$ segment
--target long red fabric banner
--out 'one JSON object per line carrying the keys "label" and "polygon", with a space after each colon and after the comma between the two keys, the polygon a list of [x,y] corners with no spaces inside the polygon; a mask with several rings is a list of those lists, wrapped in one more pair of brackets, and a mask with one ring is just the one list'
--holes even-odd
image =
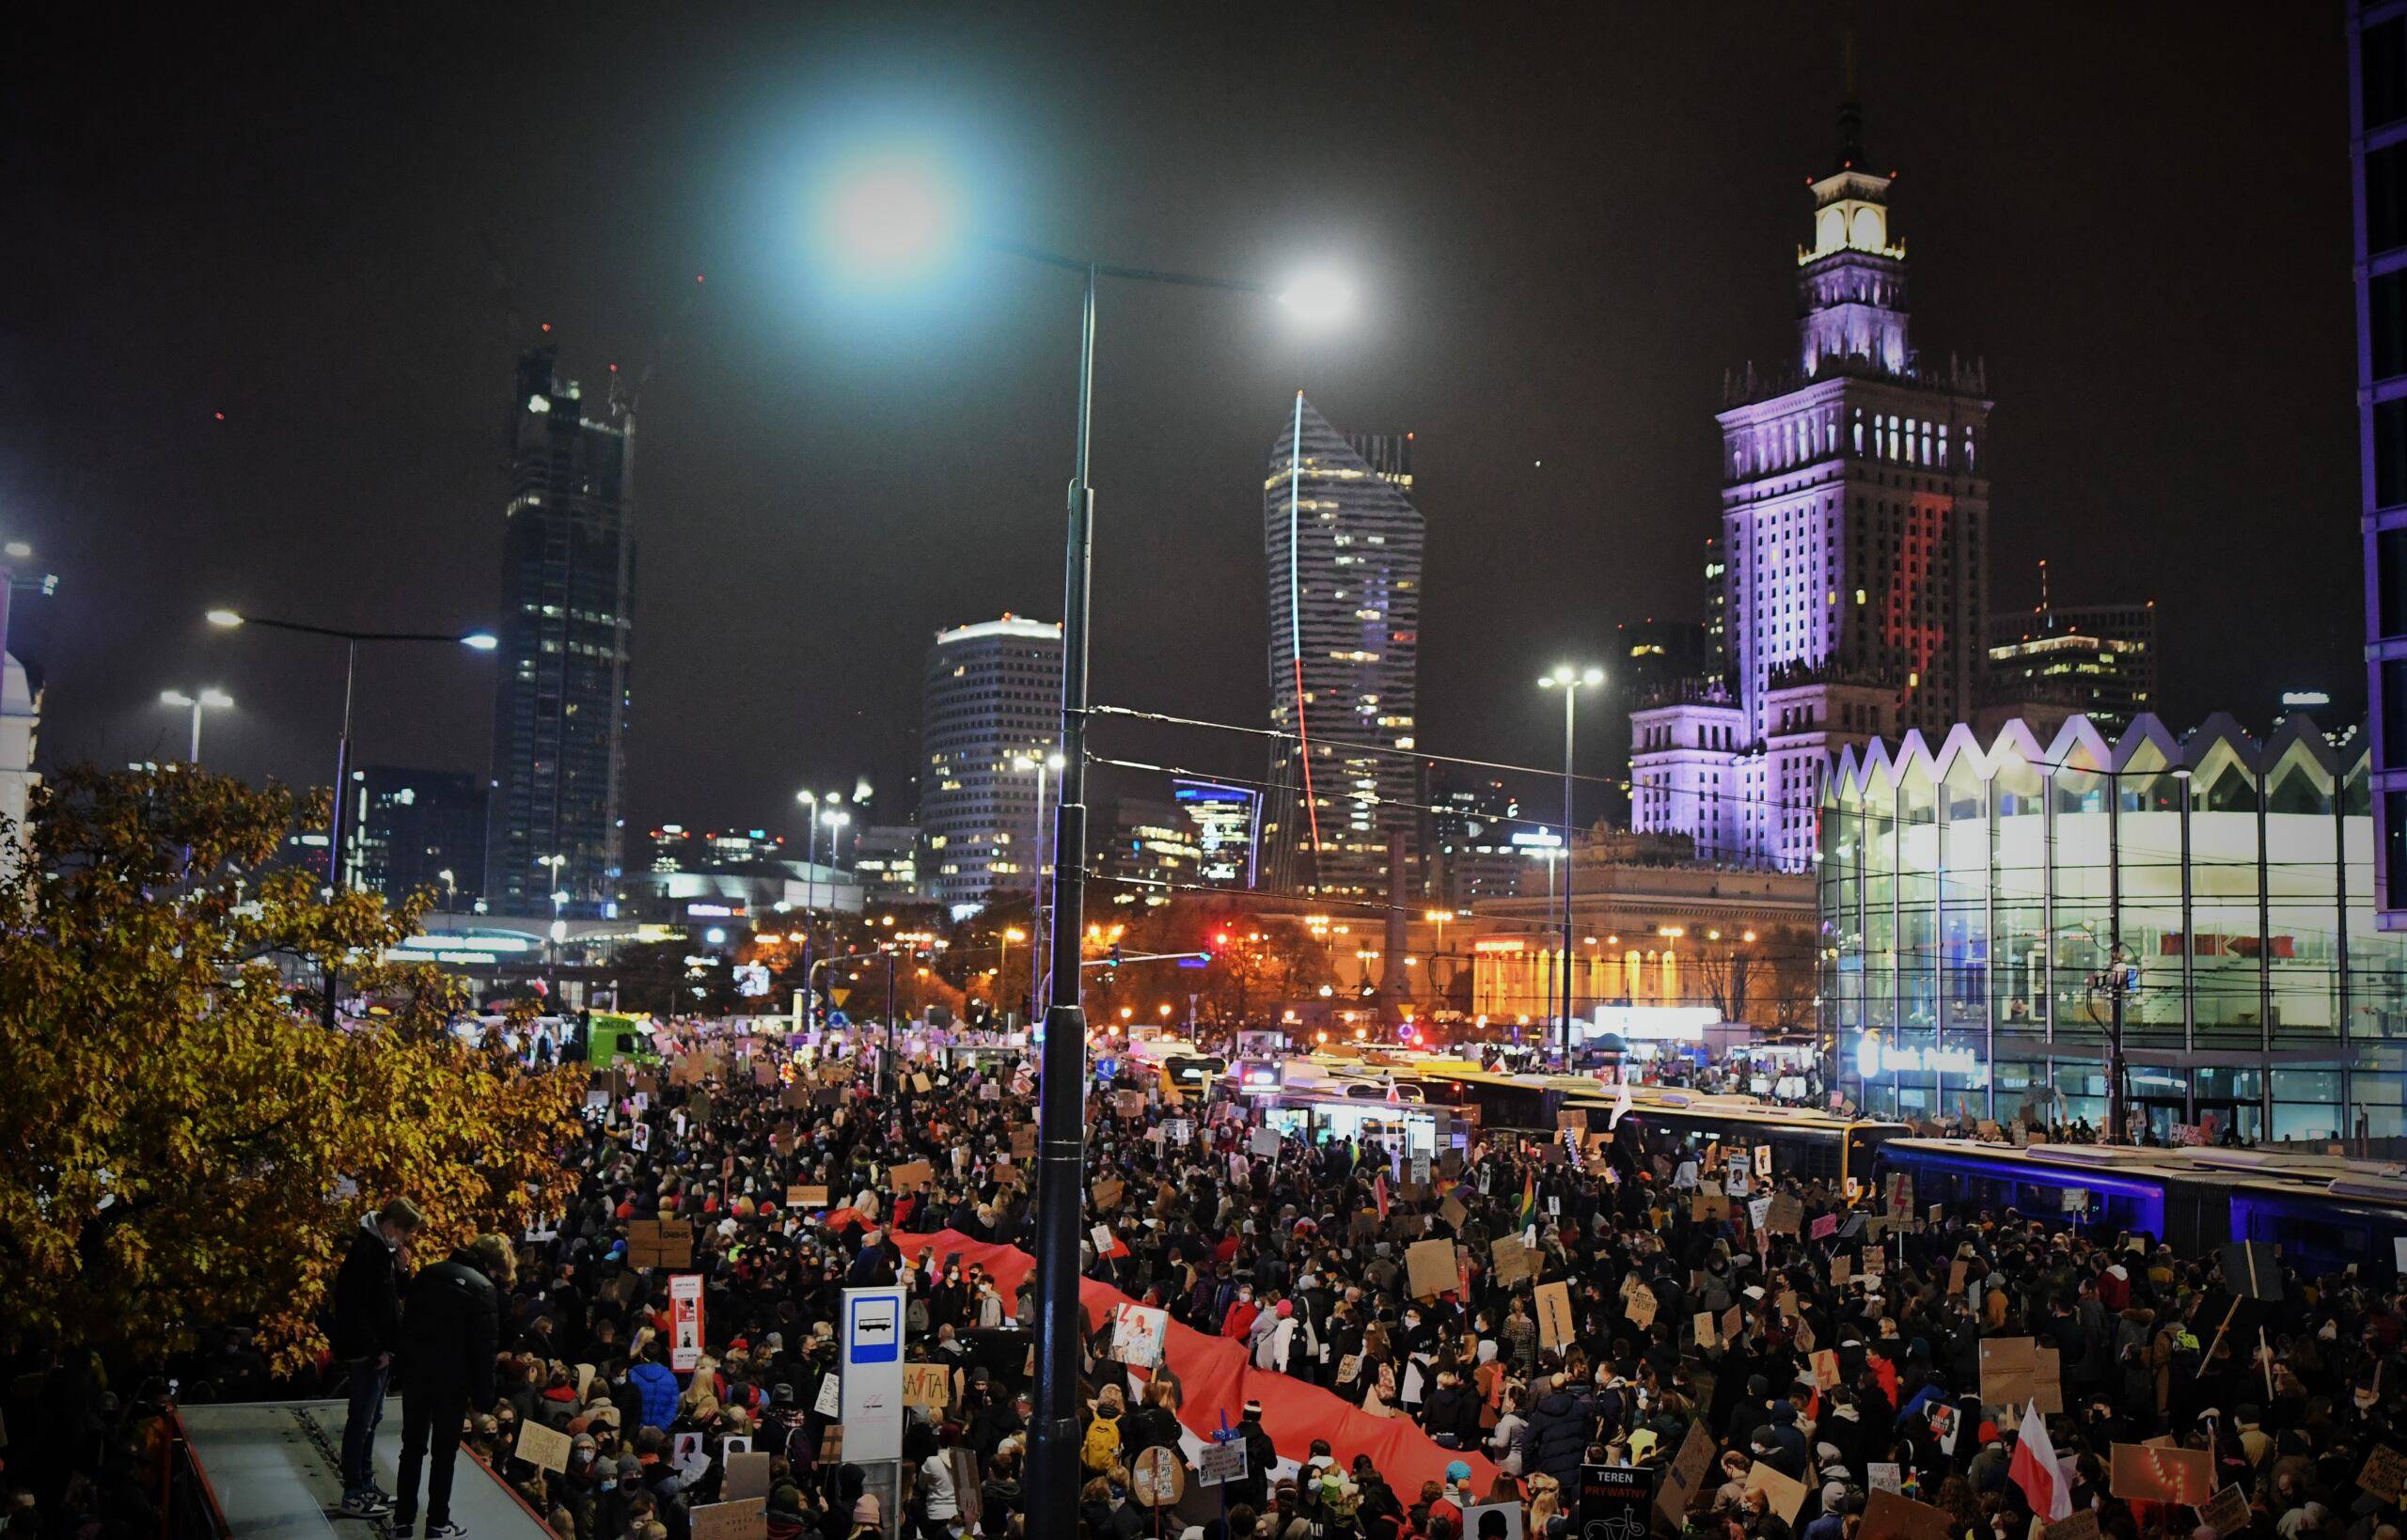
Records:
{"label": "long red fabric banner", "polygon": [[[1442,1481],[1446,1466],[1458,1459],[1471,1466],[1474,1493],[1487,1494],[1499,1475],[1493,1464],[1474,1451],[1455,1452],[1438,1447],[1408,1416],[1377,1417],[1317,1387],[1276,1372],[1254,1369],[1243,1344],[1172,1322],[1168,1328],[1164,1359],[1183,1388],[1179,1418],[1188,1429],[1207,1441],[1223,1423],[1235,1428],[1249,1399],[1261,1403],[1263,1427],[1282,1458],[1304,1462],[1314,1439],[1327,1439],[1340,1467],[1349,1469],[1356,1454],[1366,1454],[1405,1504],[1417,1501],[1423,1481]],[[980,1242],[949,1229],[933,1233],[891,1233],[905,1256],[916,1260],[925,1250],[938,1263],[952,1251],[985,1269],[1008,1299],[1034,1268],[1033,1259],[1015,1247]],[[1081,1278],[1081,1301],[1098,1323],[1131,1296],[1096,1280]]]}

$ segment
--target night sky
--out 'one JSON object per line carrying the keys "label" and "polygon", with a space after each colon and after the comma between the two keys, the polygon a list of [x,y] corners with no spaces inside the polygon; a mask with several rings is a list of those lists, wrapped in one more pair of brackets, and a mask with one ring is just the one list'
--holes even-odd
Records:
{"label": "night sky", "polygon": [[[1701,614],[1701,542],[1718,524],[1715,427],[1723,370],[1793,356],[1793,256],[1837,138],[1840,10],[1813,4],[1575,8],[1123,4],[1098,6],[190,8],[165,27],[65,7],[19,22],[5,93],[8,250],[0,297],[0,535],[32,541],[59,594],[21,607],[19,642],[47,671],[46,763],[177,755],[185,725],[159,690],[220,684],[240,702],[208,726],[212,768],[323,782],[331,765],[339,657],[284,636],[209,631],[212,605],[338,623],[464,630],[496,619],[504,432],[515,349],[547,321],[574,376],[643,370],[629,823],[788,827],[796,786],[878,785],[880,822],[906,814],[923,657],[935,629],[1008,611],[1056,617],[1073,387],[1074,279],[1004,258],[979,258],[958,286],[903,306],[829,292],[811,271],[799,189],[830,136],[907,123],[959,148],[994,233],[1123,262],[1276,280],[1324,256],[1352,271],[1363,311],[1347,332],[1312,337],[1246,296],[1120,286],[1106,292],[1098,362],[1096,699],[1259,725],[1266,717],[1262,464],[1297,386],[1343,430],[1412,432],[1428,542],[1420,710],[1424,748],[1546,765],[1559,753],[1559,707],[1533,678],[1558,658],[1610,662],[1617,621]],[[1985,354],[1993,396],[1992,603],[2027,605],[2044,556],[2061,602],[2159,601],[2169,722],[2224,708],[2261,727],[2284,687],[2327,687],[2351,713],[2361,696],[2345,58],[2338,0],[2271,8],[1864,6],[1861,73],[1869,151],[1892,169],[1923,355]],[[491,662],[444,650],[376,659],[362,674],[363,760],[484,770]],[[1112,731],[1101,746],[1258,776],[1257,740]],[[1623,741],[1599,712],[1581,752],[1604,771]]]}

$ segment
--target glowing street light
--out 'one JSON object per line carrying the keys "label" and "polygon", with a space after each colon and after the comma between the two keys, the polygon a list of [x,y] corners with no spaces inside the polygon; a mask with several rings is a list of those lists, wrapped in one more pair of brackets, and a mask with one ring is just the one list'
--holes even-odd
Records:
{"label": "glowing street light", "polygon": [[197,767],[199,762],[202,722],[205,710],[231,709],[235,703],[232,697],[220,689],[211,687],[189,693],[173,689],[163,691],[159,700],[163,705],[190,710],[190,740],[187,762]]}
{"label": "glowing street light", "polygon": [[[349,888],[345,851],[352,753],[351,745],[357,655],[363,644],[459,644],[481,652],[492,652],[498,643],[490,632],[372,632],[325,626],[246,614],[227,605],[207,610],[205,618],[212,627],[228,630],[254,627],[335,640],[345,647],[345,677],[328,844],[330,886],[338,892]],[[321,1012],[322,1025],[330,1031],[338,1025],[338,965],[331,959],[327,966]]]}
{"label": "glowing street light", "polygon": [[[1078,1254],[1082,1230],[1083,1100],[1088,1029],[1081,1007],[1081,967],[1060,968],[1061,956],[1078,957],[1087,865],[1085,735],[1092,643],[1089,628],[1093,507],[1091,457],[1098,283],[1105,278],[1249,293],[1277,300],[1301,320],[1333,320],[1350,306],[1351,295],[1329,275],[1316,274],[1283,286],[1114,265],[1021,244],[986,240],[985,246],[1078,275],[1082,281],[1073,464],[1067,500],[1062,757],[1052,854],[1054,902],[1049,924],[1051,970],[1041,1054],[1036,1255],[1039,1288],[1032,1435],[1024,1484],[1030,1533],[1066,1533],[1075,1527],[1078,1486],[1076,1401],[1080,1356]],[[942,160],[914,146],[866,155],[835,168],[819,188],[816,227],[834,264],[888,287],[927,275],[946,260],[968,236],[965,191]]]}

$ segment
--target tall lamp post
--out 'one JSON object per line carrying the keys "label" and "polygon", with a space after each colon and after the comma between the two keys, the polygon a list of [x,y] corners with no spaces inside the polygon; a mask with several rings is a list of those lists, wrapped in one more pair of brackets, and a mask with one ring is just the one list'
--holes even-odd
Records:
{"label": "tall lamp post", "polygon": [[[1059,968],[1060,957],[1078,958],[1083,924],[1086,841],[1084,733],[1088,713],[1090,589],[1093,512],[1091,452],[1098,283],[1105,278],[1269,296],[1304,314],[1333,318],[1351,304],[1345,287],[1323,277],[1282,290],[1271,285],[1103,263],[1016,243],[987,241],[986,247],[1078,275],[1081,282],[1072,474],[1068,487],[1063,611],[1062,760],[1053,847],[1056,875],[1048,954],[1054,961],[1040,1057],[1036,1262],[1038,1285],[1033,1420],[1025,1482],[1029,1533],[1052,1536],[1075,1530],[1079,1485],[1077,1391],[1080,1361],[1079,1248],[1082,1234],[1083,1090],[1086,1068],[1086,1026],[1080,1000],[1080,967]],[[846,259],[867,276],[932,264],[957,237],[959,198],[927,165],[891,158],[862,165],[829,188],[827,223]]]}
{"label": "tall lamp post", "polygon": [[[464,646],[484,653],[496,650],[498,639],[489,632],[450,633],[364,632],[258,617],[226,607],[207,612],[208,622],[222,629],[256,627],[340,641],[345,647],[344,686],[329,832],[329,885],[338,892],[349,887],[343,849],[346,837],[356,666],[360,647],[372,644],[435,643]],[[320,1020],[329,1031],[337,1026],[339,960],[330,957],[326,964]]]}
{"label": "tall lamp post", "polygon": [[230,709],[234,704],[233,699],[224,691],[213,687],[206,687],[191,693],[173,689],[163,691],[159,700],[163,705],[190,710],[190,731],[187,762],[196,767],[199,765],[202,727],[204,711],[213,709]]}
{"label": "tall lamp post", "polygon": [[1576,701],[1579,688],[1601,686],[1606,677],[1601,668],[1589,667],[1583,671],[1560,664],[1550,673],[1538,679],[1540,687],[1561,689],[1565,702],[1564,725],[1562,880],[1560,884],[1560,968],[1561,1055],[1565,1073],[1573,1067],[1574,966],[1572,904],[1573,888],[1572,864]]}

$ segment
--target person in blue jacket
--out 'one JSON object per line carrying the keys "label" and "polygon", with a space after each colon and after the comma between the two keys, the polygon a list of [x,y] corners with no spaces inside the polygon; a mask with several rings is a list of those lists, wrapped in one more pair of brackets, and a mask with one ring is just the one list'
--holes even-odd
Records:
{"label": "person in blue jacket", "polygon": [[659,1428],[665,1431],[670,1427],[677,1416],[680,1389],[676,1377],[666,1361],[666,1347],[656,1340],[647,1345],[643,1360],[631,1368],[627,1376],[642,1396],[641,1425]]}

